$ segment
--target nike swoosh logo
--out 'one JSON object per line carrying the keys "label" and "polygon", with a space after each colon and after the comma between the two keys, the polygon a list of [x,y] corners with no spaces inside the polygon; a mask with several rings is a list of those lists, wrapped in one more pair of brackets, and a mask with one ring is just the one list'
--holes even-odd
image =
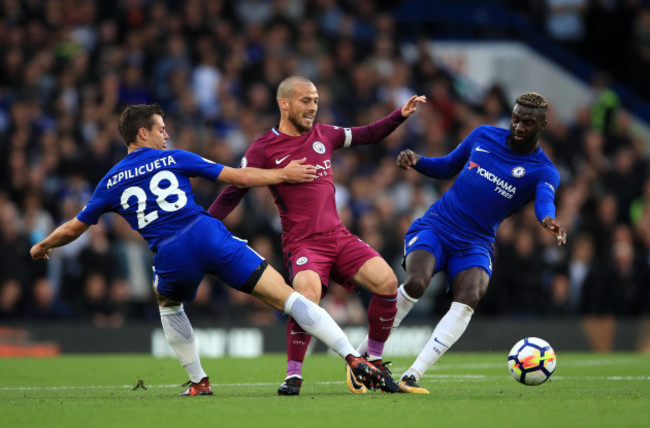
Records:
{"label": "nike swoosh logo", "polygon": [[307,334],[309,333],[303,332],[297,332],[292,330],[291,332],[291,336],[292,335]]}
{"label": "nike swoosh logo", "polygon": [[275,159],[276,166],[277,165],[279,165],[281,163],[291,155],[288,155],[280,159]]}
{"label": "nike swoosh logo", "polygon": [[381,315],[379,318],[380,321],[387,322],[393,320],[394,320],[395,317],[390,318],[386,318],[388,319],[382,317]]}
{"label": "nike swoosh logo", "polygon": [[434,338],[434,341],[447,348],[449,348],[449,346],[441,342],[436,338],[438,337]]}
{"label": "nike swoosh logo", "polygon": [[480,146],[477,146],[475,150],[481,152],[490,153],[490,151],[480,148]]}

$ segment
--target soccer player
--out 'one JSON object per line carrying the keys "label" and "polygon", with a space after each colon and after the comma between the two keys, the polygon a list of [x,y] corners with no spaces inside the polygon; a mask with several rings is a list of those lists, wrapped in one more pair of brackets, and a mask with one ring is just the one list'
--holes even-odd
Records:
{"label": "soccer player", "polygon": [[242,240],[235,237],[216,219],[195,203],[189,178],[199,176],[212,180],[218,180],[238,186],[259,186],[286,183],[301,183],[314,181],[316,169],[311,165],[302,165],[304,159],[298,158],[280,169],[268,170],[253,168],[234,169],[212,162],[190,152],[179,150],[165,150],[168,136],[160,107],[155,105],[131,105],[120,114],[119,129],[128,151],[126,157],[112,168],[100,181],[90,201],[79,214],[59,227],[29,250],[33,259],[48,259],[53,248],[68,244],[78,238],[106,212],[115,212],[125,218],[133,229],[140,233],[154,253],[154,289],[158,299],[162,325],[167,340],[190,378],[181,396],[212,395],[209,379],[202,368],[196,348],[193,330],[183,308],[183,302],[194,299],[199,284],[205,274],[216,275],[237,290],[252,294],[271,306],[292,316],[305,330],[319,338],[347,361],[357,379],[372,389],[383,385],[383,374],[359,355],[352,346],[343,332],[326,311],[290,288],[280,274]]}
{"label": "soccer player", "polygon": [[[398,155],[397,164],[402,169],[412,168],[431,178],[448,179],[458,175],[452,187],[428,209],[424,216],[414,221],[405,236],[405,282],[398,290],[397,310],[394,327],[398,326],[426,289],[433,275],[441,270],[446,272],[453,297],[451,307],[436,326],[430,338],[410,368],[402,376],[399,382],[401,391],[411,393],[429,393],[417,383],[423,375],[463,334],[481,297],[485,294],[492,271],[493,245],[499,223],[534,199],[536,215],[543,228],[556,237],[558,246],[566,243],[566,230],[555,218],[554,196],[560,180],[557,170],[537,143],[541,133],[547,126],[547,101],[538,93],[525,93],[517,98],[512,112],[509,130],[486,125],[475,128],[455,150],[445,157],[427,158],[405,149]],[[363,342],[356,350],[363,352],[365,346]]]}
{"label": "soccer player", "polygon": [[[396,310],[395,304],[397,285],[396,277],[389,266],[378,253],[345,228],[337,213],[331,163],[332,153],[335,149],[379,142],[416,111],[417,104],[426,102],[425,96],[413,96],[399,109],[369,126],[348,128],[315,123],[319,99],[318,91],[310,80],[301,76],[291,76],[282,81],[277,90],[277,101],[281,115],[279,126],[269,130],[252,143],[242,160],[241,167],[280,168],[294,159],[305,158],[309,164],[316,165],[317,180],[297,185],[276,184],[269,187],[280,213],[283,232],[282,241],[285,261],[294,289],[317,304],[326,292],[330,277],[350,291],[357,285],[372,292],[367,317],[369,325],[368,360],[383,372],[386,381],[381,390],[399,393],[399,387],[393,380],[382,358],[384,345],[390,333]],[[278,395],[298,395],[302,384],[302,365],[311,337],[300,326],[294,318],[289,318],[286,334],[288,358],[286,378],[278,390]],[[229,185],[207,210],[220,220],[226,217],[240,201],[248,190]],[[346,382],[352,392],[363,393],[368,389],[357,383],[348,371]]]}

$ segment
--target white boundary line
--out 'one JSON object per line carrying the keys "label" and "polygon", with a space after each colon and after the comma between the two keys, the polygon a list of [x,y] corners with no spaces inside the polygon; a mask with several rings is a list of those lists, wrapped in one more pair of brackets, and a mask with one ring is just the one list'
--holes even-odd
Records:
{"label": "white boundary line", "polygon": [[[93,390],[114,389],[132,389],[134,385],[78,385],[76,386],[71,385],[67,386],[44,386],[22,387],[0,387],[0,391],[39,391],[76,390],[89,389]],[[475,381],[486,381],[507,376],[467,375],[425,375],[424,377],[437,383],[452,382],[462,382],[470,380]],[[620,381],[650,381],[650,376],[553,376],[551,380],[585,380],[589,381],[593,380]],[[278,382],[258,382],[254,383],[234,383],[212,384],[214,388],[227,387],[273,386],[278,385]],[[182,389],[181,385],[170,384],[162,385],[145,385],[148,389],[175,388]],[[318,385],[340,385],[346,383],[337,381],[309,382]]]}
{"label": "white boundary line", "polygon": [[[435,382],[461,382],[469,380],[478,381],[497,379],[503,377],[507,377],[506,362],[502,364],[498,363],[464,364],[436,364],[431,368],[431,372],[422,377]],[[134,385],[68,385],[66,386],[37,386],[15,387],[0,387],[0,391],[31,391],[93,389],[132,389]],[[551,380],[586,380],[629,381],[650,381],[650,375],[641,375],[638,376],[553,376]],[[434,372],[444,370],[473,369],[495,368],[504,366],[504,376],[472,374],[437,374]],[[632,359],[602,359],[598,360],[576,361],[567,362],[561,365],[572,366],[626,365],[630,363]],[[224,387],[276,386],[279,382],[258,382],[256,383],[232,383],[212,384],[215,388]],[[148,388],[182,388],[182,386],[173,384],[163,385],[144,385]],[[346,383],[341,381],[309,382],[318,385],[338,385]],[[397,373],[404,371],[403,367],[396,367],[392,369]]]}
{"label": "white boundary line", "polygon": [[[617,365],[615,366],[627,365],[637,360],[629,359],[606,359],[596,360],[576,361],[562,362],[561,355],[558,358],[558,364],[569,367],[601,366],[610,365]],[[439,363],[432,366],[431,371],[442,370],[474,369],[483,369],[492,368],[507,367],[507,361],[504,357],[503,363],[490,363],[468,364],[451,364]]]}
{"label": "white boundary line", "polygon": [[[0,387],[0,391],[39,391],[50,390],[54,391],[59,390],[71,390],[94,389],[98,390],[105,389],[132,389],[135,385],[76,385],[74,386],[70,385],[68,386],[53,386],[31,387]],[[211,387],[238,387],[261,386],[275,386],[279,384],[278,382],[269,382],[263,383],[239,383],[219,384],[211,383]],[[178,384],[154,385],[147,385],[145,382],[146,389],[174,388],[183,389],[182,385]],[[323,385],[334,384],[343,384],[346,382],[310,382],[310,383]]]}

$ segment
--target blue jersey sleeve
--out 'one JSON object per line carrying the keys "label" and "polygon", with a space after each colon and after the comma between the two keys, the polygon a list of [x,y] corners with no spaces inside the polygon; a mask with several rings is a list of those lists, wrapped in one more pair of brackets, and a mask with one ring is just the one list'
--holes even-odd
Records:
{"label": "blue jersey sleeve", "polygon": [[182,150],[173,150],[169,152],[179,162],[175,168],[188,177],[200,176],[213,181],[217,179],[224,167],[223,165],[217,163],[190,152]]}
{"label": "blue jersey sleeve", "polygon": [[78,220],[86,224],[94,225],[97,224],[102,214],[111,210],[109,199],[105,197],[102,193],[106,187],[105,178],[100,181],[91,198],[80,212],[76,216]]}
{"label": "blue jersey sleeve", "polygon": [[559,173],[556,169],[549,166],[541,176],[537,184],[535,198],[535,210],[537,219],[541,222],[545,217],[549,216],[555,219],[555,207],[554,202],[556,190],[558,188],[560,181]]}
{"label": "blue jersey sleeve", "polygon": [[413,168],[417,171],[429,177],[439,179],[448,179],[459,173],[469,158],[474,142],[474,135],[476,131],[473,131],[459,146],[446,156],[430,158],[421,156],[421,158]]}

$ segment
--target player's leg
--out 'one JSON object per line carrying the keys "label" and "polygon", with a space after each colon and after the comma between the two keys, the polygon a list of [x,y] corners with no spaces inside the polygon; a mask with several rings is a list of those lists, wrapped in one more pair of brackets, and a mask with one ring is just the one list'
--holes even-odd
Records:
{"label": "player's leg", "polygon": [[[390,334],[396,314],[397,280],[392,270],[384,260],[378,256],[368,258],[348,282],[364,288],[372,292],[367,314],[368,324],[367,349],[368,361],[372,363],[383,372],[386,380],[384,391],[389,392],[399,392],[399,388],[392,378],[390,371],[387,366],[389,362],[383,362],[383,353],[385,344]],[[356,389],[354,384],[349,383],[349,373],[346,383],[353,393],[362,393],[366,391]]]}
{"label": "player's leg", "polygon": [[372,389],[383,386],[384,382],[383,374],[371,365],[357,353],[350,343],[346,335],[326,311],[319,306],[285,284],[281,275],[271,267],[267,267],[250,293],[271,306],[284,312],[289,315],[307,332],[320,340],[345,359],[352,369],[358,380],[363,382],[366,386]]}
{"label": "player's leg", "polygon": [[[434,256],[431,252],[424,250],[415,250],[406,254],[405,263],[407,274],[404,284],[400,286],[397,293],[397,297],[395,317],[393,328],[399,326],[406,315],[417,301],[424,293],[435,271],[436,264],[436,260]],[[416,393],[414,392],[426,393],[427,391],[417,385],[417,380],[413,380],[403,376],[397,386],[402,392]],[[361,353],[366,343],[371,343],[367,337],[357,349]],[[410,294],[407,290],[411,290]]]}
{"label": "player's leg", "polygon": [[430,226],[421,224],[420,220],[416,220],[405,236],[405,253],[403,264],[406,271],[406,278],[398,293],[398,312],[396,316],[397,327],[414,305],[424,294],[434,274],[445,266],[446,261],[443,243],[435,230]]}
{"label": "player's leg", "polygon": [[[436,259],[429,251],[423,250],[415,250],[407,255],[405,259],[406,273],[405,282],[398,287],[396,305],[397,310],[392,328],[397,328],[410,311],[415,304],[424,293],[435,271],[436,263]],[[368,337],[366,337],[357,348],[362,355],[368,351]]]}
{"label": "player's leg", "polygon": [[208,377],[201,365],[200,359],[197,351],[193,329],[181,303],[160,295],[154,286],[158,300],[162,327],[167,341],[190,378],[190,383],[187,384],[188,388],[180,394],[185,396],[204,395],[211,395],[213,394]]}
{"label": "player's leg", "polygon": [[382,358],[384,345],[390,333],[396,314],[397,280],[392,270],[381,257],[373,257],[365,262],[353,276],[351,282],[372,292],[367,314],[369,328],[367,352],[371,361]]}
{"label": "player's leg", "polygon": [[[411,366],[402,376],[403,382],[413,378],[417,382],[426,371],[461,337],[470,321],[475,308],[487,289],[489,281],[489,276],[484,269],[477,267],[472,267],[458,273],[452,278],[451,287],[454,300],[450,308],[436,326],[429,340]],[[411,392],[424,392],[415,390]]]}
{"label": "player's leg", "polygon": [[[278,395],[298,395],[302,384],[302,370],[303,362],[311,340],[311,335],[305,331],[295,319],[290,316],[287,322],[286,335],[287,357],[287,368],[285,380],[278,390]],[[293,289],[300,293],[315,304],[319,304],[321,299],[322,289],[321,278],[314,270],[304,270],[297,273],[293,280]]]}
{"label": "player's leg", "polygon": [[190,378],[187,389],[179,394],[188,396],[201,395],[212,395],[212,390],[207,376],[202,367],[196,346],[194,332],[189,320],[184,310],[182,302],[193,300],[203,274],[197,263],[193,253],[193,245],[189,239],[192,234],[186,233],[160,247],[154,258],[154,290],[158,300],[162,327],[167,341]]}
{"label": "player's leg", "polygon": [[[398,327],[416,302],[424,293],[437,269],[441,269],[445,262],[443,245],[436,231],[429,225],[418,219],[413,222],[405,236],[405,252],[403,262],[407,275],[404,283],[398,289],[396,303],[397,310],[393,324],[393,328]],[[363,354],[367,348],[367,339],[363,340],[357,350]]]}
{"label": "player's leg", "polygon": [[204,273],[217,275],[232,287],[240,291],[254,295],[274,308],[282,311],[294,318],[307,333],[315,336],[345,359],[353,369],[357,377],[371,388],[381,387],[384,382],[383,375],[357,353],[342,330],[324,310],[288,286],[280,274],[274,269],[258,254],[246,245],[246,241],[239,239],[226,230],[222,223],[209,217],[205,221],[198,223],[197,228],[191,235],[195,237],[198,250],[193,252],[193,258]]}
{"label": "player's leg", "polygon": [[[302,240],[299,244],[285,246],[285,263],[291,278],[292,287],[312,302],[319,304],[324,291],[324,284],[328,283],[332,262],[332,258],[336,253],[336,246],[330,239],[315,239]],[[288,318],[286,332],[287,360],[287,368],[285,380],[278,390],[278,395],[298,395],[302,384],[302,367],[312,337],[299,325],[293,317]]]}

